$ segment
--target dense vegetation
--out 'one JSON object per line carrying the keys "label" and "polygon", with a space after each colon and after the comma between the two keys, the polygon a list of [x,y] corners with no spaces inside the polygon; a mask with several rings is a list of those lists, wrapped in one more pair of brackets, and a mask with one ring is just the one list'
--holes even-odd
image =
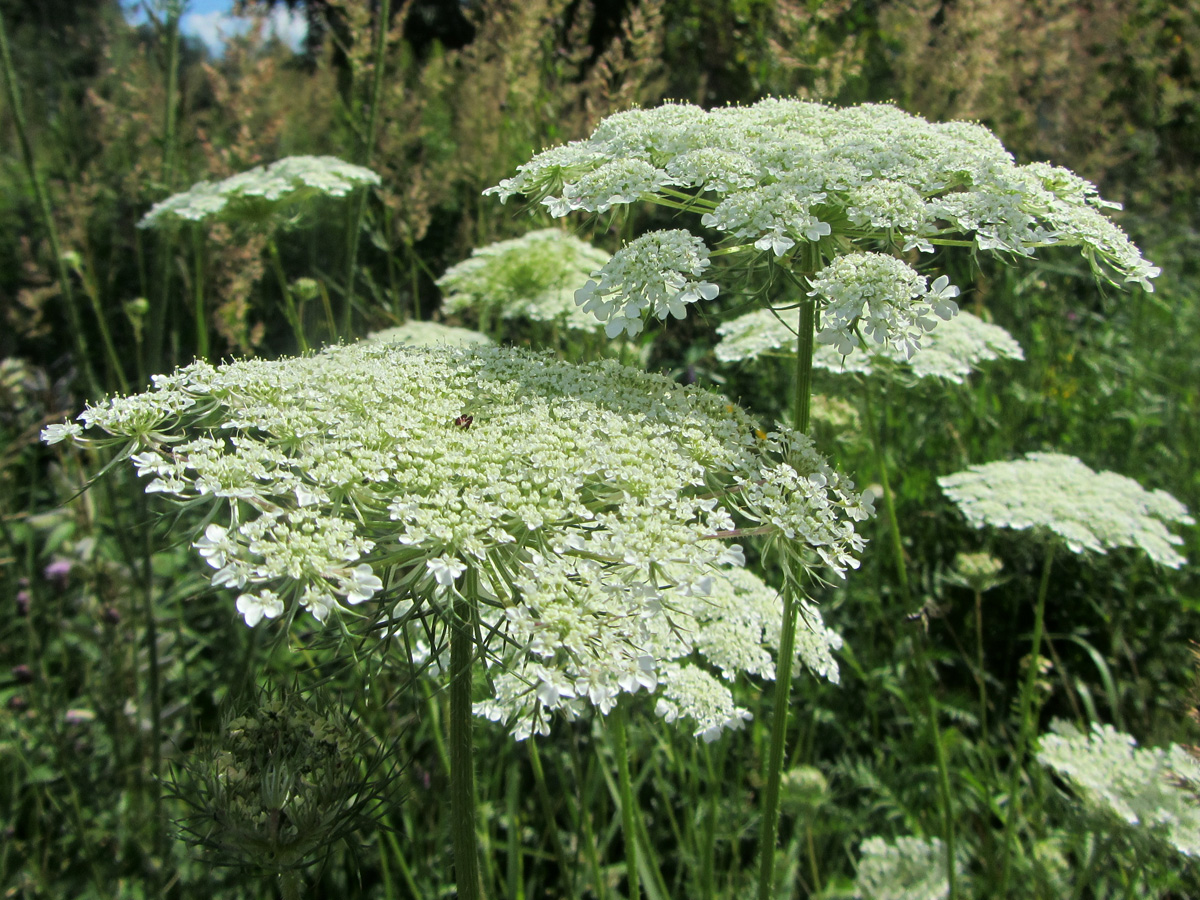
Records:
{"label": "dense vegetation", "polygon": [[[579,362],[611,357],[729,397],[766,428],[791,414],[791,363],[767,355],[748,363],[721,351],[722,324],[746,312],[752,296],[734,291],[612,342],[522,309],[516,316],[445,297],[466,292],[471,252],[558,224],[546,211],[483,195],[546,147],[584,138],[610,113],[674,99],[712,109],[778,95],[845,104],[888,102],[933,121],[974,120],[990,128],[1019,161],[1066,165],[1126,208],[1113,216],[1156,267],[1155,292],[1100,283],[1074,248],[1047,248],[1019,261],[939,247],[935,268],[963,289],[960,306],[1015,337],[1025,356],[981,362],[963,382],[918,378],[899,364],[864,377],[816,368],[812,434],[840,472],[892,499],[858,529],[870,544],[846,580],[808,586],[826,625],[841,636],[838,684],[798,672],[787,718],[777,714],[770,680],[742,674],[732,696],[753,718],[711,743],[633,703],[619,728],[601,716],[551,719],[550,734],[521,741],[483,717],[474,725],[478,856],[488,897],[742,897],[755,890],[772,727],[787,722],[775,895],[895,897],[869,887],[872,866],[892,852],[932,877],[923,897],[1184,897],[1200,895],[1200,876],[1176,837],[1121,827],[1030,743],[1050,730],[1109,725],[1147,747],[1193,744],[1198,570],[1163,566],[1139,550],[1048,554],[1026,531],[972,528],[937,480],[975,465],[1041,451],[1072,455],[1200,509],[1200,184],[1200,10],[1163,0],[1025,3],[1018,0],[653,0],[309,1],[310,39],[299,54],[253,30],[214,58],[177,31],[183,3],[150,3],[150,23],[133,29],[113,1],[0,0],[5,39],[0,186],[0,558],[8,613],[0,626],[0,881],[8,897],[70,897],[453,896],[448,682],[414,663],[440,647],[382,646],[367,633],[281,620],[267,599],[250,615],[197,559],[192,540],[213,522],[211,506],[169,506],[112,448],[40,443],[39,434],[105,397],[148,390],[151,377],[197,359],[270,361],[413,322],[470,326],[501,342]],[[152,206],[193,186],[298,155],[330,155],[379,173],[380,185],[273,206],[138,227]],[[294,859],[265,860],[253,843],[255,796],[230,789],[229,771],[250,771],[274,743],[316,793],[290,812],[290,826],[308,830]],[[642,201],[613,214],[567,218],[595,266],[650,229],[686,227],[675,214]],[[777,587],[786,567],[748,540],[749,566]],[[513,279],[537,281],[536,252],[521,249]],[[1187,560],[1200,560],[1200,531],[1176,526]],[[952,889],[944,881],[946,844],[962,860]],[[463,431],[487,414],[476,407],[453,422]]]}

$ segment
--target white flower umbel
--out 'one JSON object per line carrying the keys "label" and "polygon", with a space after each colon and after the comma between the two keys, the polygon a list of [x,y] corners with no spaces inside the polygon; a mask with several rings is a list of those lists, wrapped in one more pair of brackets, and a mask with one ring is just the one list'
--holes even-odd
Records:
{"label": "white flower umbel", "polygon": [[1175,549],[1183,540],[1168,530],[1167,523],[1195,524],[1185,507],[1164,490],[1147,491],[1131,478],[1110,472],[1094,472],[1075,457],[1053,453],[1032,452],[1020,460],[975,465],[962,472],[938,478],[939,485],[974,527],[994,526],[1018,529],[1045,528],[1061,537],[1070,551],[1080,553],[1086,550],[1103,553],[1116,547],[1142,548],[1155,562],[1177,569],[1187,561]]}
{"label": "white flower umbel", "polygon": [[1037,757],[1042,763],[1068,779],[1077,796],[1093,811],[1126,825],[1145,830],[1184,856],[1200,858],[1200,800],[1193,791],[1200,773],[1200,763],[1179,745],[1172,745],[1165,749],[1138,747],[1135,739],[1107,725],[1093,724],[1091,734],[1086,736],[1069,723],[1055,723],[1053,733],[1042,736]]}
{"label": "white flower umbel", "polygon": [[684,103],[618,113],[604,119],[589,138],[542,152],[518,168],[517,174],[485,192],[505,199],[516,194],[545,205],[554,216],[581,210],[599,212],[620,204],[649,201],[700,215],[702,225],[724,234],[724,243],[783,261],[812,248],[826,261],[844,252],[877,249],[892,253],[916,248],[928,254],[939,244],[971,244],[975,249],[1025,257],[1049,245],[1076,246],[1101,276],[1151,288],[1157,271],[1103,211],[1119,206],[1102,200],[1094,186],[1065,169],[1042,163],[1018,166],[999,140],[982,125],[960,122],[935,124],[886,104],[838,108],[789,99],[767,99],[750,106],[705,110]]}
{"label": "white flower umbel", "polygon": [[[1004,328],[986,322],[964,310],[923,337],[921,348],[910,357],[899,347],[892,345],[857,347],[845,357],[832,344],[823,344],[814,349],[813,366],[837,373],[871,374],[881,364],[905,366],[916,378],[931,378],[961,384],[983,362],[1001,359],[1024,360],[1022,348]],[[752,360],[768,354],[791,355],[795,353],[796,338],[795,329],[773,311],[759,309],[724,323],[717,330],[722,339],[714,349],[717,359],[725,363]]]}
{"label": "white flower umbel", "polygon": [[946,853],[944,844],[937,838],[926,840],[914,837],[898,837],[892,844],[880,837],[871,837],[860,846],[860,857],[853,895],[857,900],[944,900],[950,895],[945,860]]}
{"label": "white flower umbel", "polygon": [[[837,575],[856,565],[863,542],[854,529],[871,508],[816,452],[808,438],[783,427],[764,436],[751,418],[718,396],[610,363],[576,366],[537,354],[491,347],[421,348],[366,341],[295,359],[193,365],[155,380],[155,390],[90,406],[80,417],[93,436],[105,431],[129,452],[148,489],[182,501],[211,503],[210,522],[194,544],[217,587],[238,591],[238,609],[250,624],[275,617],[289,622],[305,609],[318,621],[361,616],[378,626],[404,627],[414,621],[450,623],[464,596],[477,605],[489,661],[500,664],[495,698],[478,710],[524,734],[542,726],[546,709],[610,708],[617,695],[652,689],[702,735],[743,721],[723,680],[743,671],[771,678],[783,609],[775,591],[743,572],[738,535],[785,536]],[[806,605],[796,654],[819,676],[837,680],[831,651],[841,643]],[[105,443],[62,427],[47,431],[47,440]]]}
{"label": "white flower umbel", "polygon": [[474,250],[469,258],[449,268],[437,283],[446,294],[442,309],[450,315],[473,309],[480,309],[507,319],[522,318],[584,330],[597,330],[601,324],[597,318],[582,311],[574,301],[575,292],[611,258],[609,254],[557,228],[533,231],[519,238],[499,242]]}
{"label": "white flower umbel", "polygon": [[859,327],[875,344],[900,348],[909,359],[922,345],[922,338],[935,327],[934,314],[946,321],[959,311],[952,298],[958,294],[958,289],[949,285],[947,276],[940,276],[931,287],[925,278],[899,259],[881,253],[854,253],[838,257],[811,280],[810,296],[819,298],[822,311],[822,329],[816,335],[817,342],[833,345],[841,355],[849,355],[858,344],[857,331]]}
{"label": "white flower umbel", "polygon": [[266,166],[260,166],[214,183],[203,181],[154,205],[138,224],[143,228],[157,227],[173,220],[196,222],[215,217],[230,220],[258,220],[268,216],[279,208],[295,204],[317,195],[342,197],[358,187],[380,185],[381,179],[374,171],[328,156],[295,156],[282,159]]}
{"label": "white flower umbel", "polygon": [[614,337],[625,331],[631,337],[642,331],[644,311],[662,320],[669,314],[680,319],[685,316],[686,305],[701,299],[710,300],[716,297],[719,289],[715,284],[700,280],[710,264],[708,250],[703,241],[682,230],[651,232],[635,240],[620,250],[593,275],[601,281],[590,280],[574,294],[576,303],[604,323],[607,336]]}
{"label": "white flower umbel", "polygon": [[399,343],[414,346],[466,346],[476,344],[492,344],[491,338],[474,330],[427,321],[411,320],[401,325],[388,328],[369,334],[367,339],[384,343]]}

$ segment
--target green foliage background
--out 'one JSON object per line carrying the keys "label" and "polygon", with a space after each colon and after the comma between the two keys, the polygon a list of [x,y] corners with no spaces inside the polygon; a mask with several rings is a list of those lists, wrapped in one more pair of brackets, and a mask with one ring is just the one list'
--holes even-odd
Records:
{"label": "green foliage background", "polygon": [[[1021,162],[1044,159],[1072,168],[1127,206],[1119,221],[1162,272],[1153,295],[1097,289],[1081,259],[1048,251],[1021,269],[964,257],[945,261],[969,308],[986,312],[1022,342],[1028,361],[985,370],[966,389],[890,389],[882,419],[917,598],[932,618],[902,604],[886,554],[886,525],[878,520],[864,570],[820,600],[847,642],[841,687],[798,683],[789,766],[816,766],[828,780],[828,794],[791,806],[783,831],[781,896],[838,896],[851,880],[859,843],[869,835],[940,834],[934,746],[924,722],[927,693],[937,697],[961,843],[970,849],[974,896],[995,897],[1003,760],[1017,724],[1013,706],[1037,588],[1039,554],[1016,536],[972,533],[936,488],[936,477],[970,464],[1051,448],[1165,489],[1200,511],[1200,193],[1200,7],[1161,0],[956,0],[704,0],[393,2],[374,102],[378,1],[310,0],[311,38],[301,55],[255,34],[233,40],[218,60],[186,38],[173,55],[170,3],[142,28],[127,26],[114,0],[0,0],[35,162],[70,269],[63,283],[19,148],[11,103],[0,101],[0,603],[0,882],[7,897],[272,897],[275,882],[197,861],[167,823],[183,813],[166,789],[199,737],[218,728],[221,706],[264,684],[316,672],[377,746],[394,751],[403,766],[381,828],[337,847],[306,875],[315,896],[449,897],[443,694],[395,667],[351,667],[320,642],[303,651],[248,631],[124,470],[77,496],[109,460],[39,446],[37,432],[95,399],[195,356],[194,278],[207,286],[212,357],[295,352],[259,234],[218,224],[201,238],[136,230],[149,205],[175,191],[290,154],[327,153],[374,167],[385,182],[359,215],[355,204],[319,206],[276,237],[288,278],[313,277],[349,316],[348,329],[309,302],[301,313],[312,345],[437,313],[436,277],[475,247],[549,224],[480,195],[540,148],[583,136],[607,113],[672,97],[711,106],[777,94],[844,103],[887,100],[933,119],[975,118],[994,130]],[[1195,739],[1189,713],[1200,586],[1195,567],[1166,573],[1133,554],[1057,561],[1037,715],[1111,722],[1149,744]],[[623,896],[621,847],[610,746],[601,727],[561,724],[540,749],[549,795],[533,791],[535,761],[496,728],[478,728],[485,878],[495,897]],[[749,732],[706,746],[645,716],[631,728],[649,896],[741,897],[752,884],[757,795],[770,711],[761,683],[739,688],[757,717]],[[1071,881],[1098,846],[1048,776],[1023,782],[1019,867],[1012,896],[1197,896],[1200,880],[1181,862],[1121,845],[1090,883]],[[781,414],[785,371],[719,369],[711,351],[719,310],[668,325],[627,355],[684,379],[710,383],[768,419]],[[957,552],[986,548],[1004,561],[1006,582],[985,596],[984,671],[975,668],[973,596],[947,579]],[[827,435],[824,449],[865,485],[879,477],[867,441],[852,428]],[[656,223],[637,208],[590,234],[606,250]],[[993,730],[985,737],[978,718],[978,682],[987,686]],[[1200,560],[1200,531],[1188,529],[1184,553]],[[68,291],[81,311],[82,333],[70,328]],[[94,384],[72,347],[88,346]]]}

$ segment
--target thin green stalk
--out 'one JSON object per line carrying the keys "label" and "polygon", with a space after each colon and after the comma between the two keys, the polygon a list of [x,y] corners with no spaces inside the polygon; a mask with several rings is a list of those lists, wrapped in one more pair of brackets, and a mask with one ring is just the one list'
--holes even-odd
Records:
{"label": "thin green stalk", "polygon": [[201,224],[195,224],[192,229],[192,238],[194,263],[193,286],[196,339],[196,355],[199,360],[208,361],[209,353],[208,330],[204,293],[204,268],[202,228]]}
{"label": "thin green stalk", "polygon": [[[177,122],[180,19],[187,4],[186,0],[169,0],[166,4],[166,71],[167,81],[163,112],[163,155],[159,178],[164,189],[170,191],[174,182],[177,146]],[[171,229],[163,229],[161,234],[160,277],[160,297],[151,306],[147,343],[151,370],[162,369],[165,330],[170,292],[171,270]]]}
{"label": "thin green stalk", "polygon": [[898,578],[906,605],[911,604],[911,594],[907,573],[902,538],[895,506],[894,497],[888,476],[888,469],[880,432],[876,425],[869,386],[864,383],[862,391],[867,427],[871,440],[883,494],[884,506],[888,520],[893,555]]}
{"label": "thin green stalk", "polygon": [[267,244],[269,257],[280,288],[284,304],[284,315],[292,329],[299,348],[301,352],[307,352],[309,348],[302,327],[294,297],[287,282],[280,255],[274,237],[268,237]]}
{"label": "thin green stalk", "polygon": [[984,666],[984,655],[982,625],[982,591],[975,589],[975,616],[977,677],[980,696],[980,713],[981,733],[983,742],[986,748],[989,739],[988,735],[986,673]]}
{"label": "thin green stalk", "polygon": [[700,748],[705,765],[707,805],[703,835],[703,845],[700,852],[701,862],[701,892],[703,897],[715,899],[716,893],[715,862],[718,809],[718,798],[722,792],[715,772],[710,749],[708,744],[703,744]]}
{"label": "thin green stalk", "polygon": [[945,861],[950,900],[957,900],[956,840],[951,789],[948,770],[938,722],[938,707],[931,688],[927,693],[928,711],[931,734],[934,743],[943,819],[943,839],[945,846]]}
{"label": "thin green stalk", "polygon": [[[390,0],[379,0],[379,5],[376,29],[376,41],[373,57],[374,69],[362,165],[369,167],[373,156],[382,90],[385,54],[390,16]],[[357,257],[359,241],[367,199],[367,190],[360,191],[352,228],[348,237],[347,272],[341,337],[347,337],[351,334],[353,301],[357,268]]]}
{"label": "thin green stalk", "polygon": [[1020,777],[1032,730],[1030,715],[1036,684],[1040,646],[1043,635],[1045,607],[1056,544],[1047,536],[1041,581],[1035,608],[1035,620],[1029,664],[1019,699],[1019,730],[1017,747],[1013,757],[1008,794],[1008,806],[1005,825],[1003,857],[999,897],[1006,896],[1011,865],[1012,845],[1015,835]]}
{"label": "thin green stalk", "polygon": [[[800,590],[797,567],[789,560],[785,560],[784,606],[777,666],[770,745],[762,809],[758,900],[772,900],[775,872],[775,853],[779,822],[779,802],[788,718],[798,606],[797,597]],[[809,427],[811,401],[812,361],[816,320],[815,300],[806,296],[800,303],[792,403],[793,428],[806,434]],[[814,273],[820,264],[819,251],[814,247],[806,263],[806,273]]]}
{"label": "thin green stalk", "polygon": [[77,362],[90,392],[97,396],[103,388],[97,380],[92,364],[82,324],[82,317],[73,292],[71,281],[63,255],[48,196],[38,174],[26,123],[14,66],[11,56],[4,17],[0,14],[0,57],[4,70],[7,99],[17,133],[26,172],[32,184],[38,208],[54,260],[69,322]]}
{"label": "thin green stalk", "polygon": [[451,827],[458,900],[482,900],[484,895],[481,884],[477,845],[473,752],[472,673],[475,646],[473,633],[474,605],[476,601],[476,584],[473,570],[469,570],[464,576],[463,592],[455,595],[453,621],[450,631],[450,713],[449,717],[451,778]]}
{"label": "thin green stalk", "polygon": [[634,793],[630,773],[625,703],[619,701],[608,716],[613,737],[614,749],[618,771],[618,779],[628,887],[627,892],[628,900],[638,900],[640,883],[638,873],[638,859]]}
{"label": "thin green stalk", "polygon": [[554,806],[546,781],[535,737],[531,735],[526,742],[528,753],[535,782],[535,788],[541,807],[545,826],[548,830],[552,848],[559,865],[561,876],[567,885],[567,896],[572,898],[576,895],[573,886],[572,868],[562,843],[558,828],[555,821]]}

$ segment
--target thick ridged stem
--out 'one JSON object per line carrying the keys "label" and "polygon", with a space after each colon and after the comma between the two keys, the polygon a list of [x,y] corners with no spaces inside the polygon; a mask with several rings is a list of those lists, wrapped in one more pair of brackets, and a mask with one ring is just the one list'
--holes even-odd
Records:
{"label": "thick ridged stem", "polygon": [[[779,801],[788,719],[797,616],[800,572],[798,564],[789,559],[784,561],[785,579],[783,594],[784,605],[779,649],[776,667],[776,679],[767,774],[763,797],[760,848],[759,900],[772,900],[775,874],[775,851],[778,833]],[[816,324],[815,300],[806,296],[800,303],[797,337],[797,349],[793,383],[792,412],[793,427],[798,431],[806,433],[809,427],[811,400],[812,362]],[[820,252],[814,247],[806,262],[804,275],[812,275],[820,265]]]}
{"label": "thick ridged stem", "polygon": [[482,900],[483,896],[477,852],[473,755],[472,669],[474,658],[473,606],[475,599],[473,579],[469,570],[465,577],[464,593],[456,595],[450,639],[450,713],[449,717],[451,778],[451,826],[458,900]]}

